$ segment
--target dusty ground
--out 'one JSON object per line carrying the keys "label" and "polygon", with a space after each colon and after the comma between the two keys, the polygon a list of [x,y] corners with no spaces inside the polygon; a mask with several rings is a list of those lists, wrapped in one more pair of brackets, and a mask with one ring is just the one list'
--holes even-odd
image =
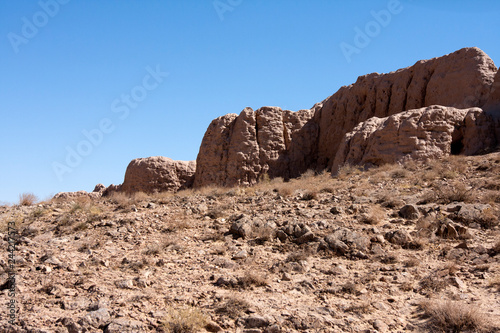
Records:
{"label": "dusty ground", "polygon": [[[1,206],[1,304],[5,304],[0,321],[1,332],[155,332],[359,332],[500,331],[500,153],[474,157],[451,157],[443,161],[399,166],[392,165],[366,171],[344,167],[337,178],[306,174],[300,179],[289,182],[263,180],[260,185],[250,188],[219,189],[215,188],[167,194],[124,196],[94,199],[83,197],[53,200],[32,205]],[[19,235],[15,252],[16,290],[16,317],[14,326],[7,323],[10,283],[8,279],[8,222],[14,222]]]}

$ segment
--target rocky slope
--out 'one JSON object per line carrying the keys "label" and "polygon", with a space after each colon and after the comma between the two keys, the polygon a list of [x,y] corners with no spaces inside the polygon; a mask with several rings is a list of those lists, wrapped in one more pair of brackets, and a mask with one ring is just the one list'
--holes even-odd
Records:
{"label": "rocky slope", "polygon": [[[454,156],[422,164],[386,165],[363,172],[355,168],[343,167],[337,177],[304,175],[287,183],[277,179],[262,182],[255,186],[229,189],[209,188],[151,195],[115,193],[109,197],[99,198],[95,195],[68,196],[29,206],[0,206],[0,247],[7,249],[8,234],[7,223],[13,221],[19,234],[15,251],[16,323],[10,326],[5,315],[0,317],[0,331],[16,333],[81,332],[315,332],[500,332],[500,153],[473,157]],[[4,305],[11,301],[7,250],[0,252],[0,303]]]}

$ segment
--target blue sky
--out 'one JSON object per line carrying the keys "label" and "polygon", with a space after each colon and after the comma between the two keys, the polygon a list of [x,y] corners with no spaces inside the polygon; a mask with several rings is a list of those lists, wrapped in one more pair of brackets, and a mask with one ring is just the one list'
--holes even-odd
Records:
{"label": "blue sky", "polygon": [[[277,106],[294,111],[311,107],[361,75],[373,72],[387,72],[412,65],[419,60],[440,56],[468,46],[478,46],[499,63],[500,1],[372,0],[366,1],[300,0],[144,0],[140,1],[54,0],[28,1],[0,0],[0,155],[0,202],[17,202],[19,194],[33,191],[41,200],[61,191],[92,190],[96,183],[122,183],[127,164],[134,158],[160,155],[182,160],[195,160],[204,133],[211,120],[227,113],[238,113],[245,107]],[[355,39],[359,31],[367,36]]]}

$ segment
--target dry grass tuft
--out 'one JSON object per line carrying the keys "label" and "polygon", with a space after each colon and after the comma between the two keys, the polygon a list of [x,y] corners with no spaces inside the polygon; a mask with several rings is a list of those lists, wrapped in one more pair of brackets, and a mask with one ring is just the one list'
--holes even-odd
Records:
{"label": "dry grass tuft", "polygon": [[289,253],[285,261],[288,262],[298,262],[306,260],[310,257],[311,253],[307,252],[309,251],[302,250],[298,250],[300,251],[296,251]]}
{"label": "dry grass tuft", "polygon": [[267,278],[261,273],[250,271],[246,271],[244,275],[243,276],[238,278],[238,286],[239,286],[244,289],[248,289],[253,286],[267,286],[268,284]]}
{"label": "dry grass tuft", "polygon": [[24,193],[20,195],[19,196],[19,205],[24,206],[30,206],[35,204],[38,202],[38,198],[35,194],[31,193]]}
{"label": "dry grass tuft", "polygon": [[372,225],[377,225],[379,224],[385,219],[386,215],[385,210],[381,207],[377,205],[370,206],[368,212],[362,215],[361,218],[361,222]]}
{"label": "dry grass tuft", "polygon": [[245,300],[235,296],[233,296],[228,298],[222,305],[214,311],[219,314],[224,314],[233,319],[237,318],[247,311],[250,307],[250,304]]}
{"label": "dry grass tuft", "polygon": [[452,301],[440,302],[432,300],[427,300],[420,303],[420,308],[423,312],[424,317],[428,318],[428,324],[431,328],[443,331],[444,332],[458,332],[469,331],[480,332],[486,328],[486,320],[484,315],[478,311],[477,306],[472,306],[465,303],[453,302]]}
{"label": "dry grass tuft", "polygon": [[340,291],[344,293],[355,295],[358,293],[358,287],[356,283],[350,282],[346,282],[342,287]]}
{"label": "dry grass tuft", "polygon": [[318,192],[313,190],[309,190],[302,196],[302,200],[308,201],[313,200],[317,200],[318,198]]}
{"label": "dry grass tuft", "polygon": [[500,291],[500,275],[497,275],[495,276],[489,280],[488,285],[488,287],[492,288],[496,288],[499,293]]}
{"label": "dry grass tuft", "polygon": [[208,317],[204,314],[198,309],[193,307],[175,308],[171,307],[167,309],[167,316],[165,317],[163,325],[167,332],[174,333],[185,333],[200,332],[207,325],[208,321]]}
{"label": "dry grass tuft", "polygon": [[448,283],[446,279],[436,276],[436,274],[431,273],[431,274],[427,276],[420,281],[420,286],[421,290],[425,290],[433,292],[439,292],[446,288],[448,285]]}

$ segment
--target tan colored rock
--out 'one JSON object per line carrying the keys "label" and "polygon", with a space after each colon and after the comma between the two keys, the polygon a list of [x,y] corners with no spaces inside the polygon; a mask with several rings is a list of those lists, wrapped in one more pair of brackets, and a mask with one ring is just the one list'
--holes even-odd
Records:
{"label": "tan colored rock", "polygon": [[191,187],[196,166],[195,161],[175,161],[169,158],[160,156],[154,157],[133,159],[128,166],[125,174],[125,178],[120,190],[127,193],[140,192],[151,193],[156,192],[169,191],[173,192],[181,189]]}
{"label": "tan colored rock", "polygon": [[410,159],[419,160],[426,160],[438,158],[452,154],[460,154],[473,155],[492,146],[495,141],[491,117],[478,108],[462,109],[439,106],[432,106],[424,108],[403,112],[384,118],[373,117],[357,125],[352,132],[346,134],[340,146],[335,158],[332,169],[334,175],[343,164],[362,165],[379,165],[400,162]]}
{"label": "tan colored rock", "polygon": [[54,195],[53,199],[74,199],[83,197],[87,197],[92,199],[96,199],[102,196],[102,192],[89,192],[85,191],[81,190],[83,191],[69,192],[60,192]]}
{"label": "tan colored rock", "polygon": [[[452,106],[458,108],[480,107],[484,105],[488,98],[497,69],[492,60],[484,52],[477,48],[465,48],[448,55],[428,60],[419,61],[413,66],[386,74],[375,73],[359,77],[356,83],[343,87],[333,95],[325,100],[321,109],[316,112],[315,120],[319,127],[317,163],[317,169],[323,169],[332,166],[334,158],[344,135],[352,130],[356,125],[373,117],[386,117],[403,111],[410,110],[432,105]],[[376,126],[372,123],[364,126]]]}
{"label": "tan colored rock", "polygon": [[491,89],[490,95],[488,100],[484,107],[483,106],[484,111],[490,114],[496,119],[500,119],[500,71],[498,71],[495,76],[494,82],[493,83]]}
{"label": "tan colored rock", "polygon": [[[294,178],[308,169],[322,170],[332,167],[334,159],[345,134],[353,130],[355,126],[373,117],[383,118],[403,111],[416,109],[432,105],[441,105],[459,108],[482,107],[488,99],[497,69],[492,61],[484,52],[477,48],[466,48],[445,56],[428,60],[419,61],[415,65],[386,74],[374,73],[359,77],[356,83],[343,87],[333,95],[309,110],[302,110],[297,112],[285,111],[277,107],[264,107],[254,112],[248,107],[238,115],[231,114],[215,119],[210,125],[203,139],[197,159],[197,169],[194,183],[195,187],[210,185],[229,186],[254,184],[262,175],[267,174],[272,177]],[[471,114],[469,121],[478,126],[487,127],[486,118],[475,119],[476,114]],[[364,124],[365,127],[378,127],[377,121]],[[469,136],[471,146],[480,145],[479,141],[473,144],[474,137]]]}
{"label": "tan colored rock", "polygon": [[500,71],[498,71],[495,77],[495,79],[491,89],[490,96],[487,102],[483,108],[485,112],[492,116],[494,120],[495,124],[495,128],[496,136],[497,146],[500,145]]}
{"label": "tan colored rock", "polygon": [[296,176],[307,169],[309,156],[308,152],[314,152],[313,148],[317,134],[317,127],[311,121],[315,109],[295,112],[289,111],[276,107],[263,107],[254,112],[251,108],[245,108],[239,115],[231,114],[215,119],[210,125],[203,139],[198,156],[194,187],[210,185],[229,186],[255,184],[262,175],[267,174],[271,177],[281,177],[288,178]]}

